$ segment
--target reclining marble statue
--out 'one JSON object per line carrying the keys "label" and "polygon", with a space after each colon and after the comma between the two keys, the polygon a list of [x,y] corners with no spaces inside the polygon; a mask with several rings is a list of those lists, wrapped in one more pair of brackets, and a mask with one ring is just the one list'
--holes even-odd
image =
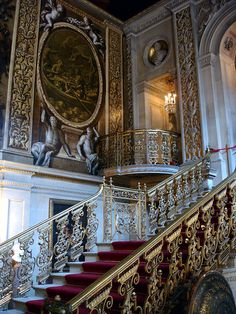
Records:
{"label": "reclining marble statue", "polygon": [[34,157],[34,164],[41,166],[49,167],[51,159],[51,157],[56,156],[59,152],[62,146],[69,157],[75,157],[71,153],[70,149],[68,145],[65,140],[62,130],[58,128],[58,125],[56,117],[52,115],[51,117],[46,116],[46,112],[44,108],[43,108],[41,116],[41,121],[46,129],[45,136],[45,142],[37,142],[32,145],[31,152]]}
{"label": "reclining marble statue", "polygon": [[99,171],[101,167],[101,163],[99,158],[96,152],[96,147],[99,140],[100,135],[99,134],[95,128],[88,127],[86,130],[86,134],[81,135],[81,136],[77,144],[77,149],[79,156],[81,160],[85,160],[87,165],[88,171],[90,174],[94,175],[98,175]]}

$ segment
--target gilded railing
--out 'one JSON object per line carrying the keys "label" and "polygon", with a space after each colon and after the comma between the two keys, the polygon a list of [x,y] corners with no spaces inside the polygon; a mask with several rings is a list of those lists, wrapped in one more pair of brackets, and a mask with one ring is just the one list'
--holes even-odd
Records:
{"label": "gilded railing", "polygon": [[[39,284],[46,283],[52,271],[62,272],[69,261],[78,261],[84,251],[90,251],[95,245],[97,241],[110,242],[115,239],[119,240],[138,239],[146,239],[146,189],[142,190],[139,184],[138,189],[126,189],[112,185],[112,179],[107,185],[105,179],[98,192],[93,196],[34,226],[12,238],[0,244],[0,309],[9,302],[14,292],[14,296],[25,296],[35,282]],[[19,271],[15,272],[12,262],[13,262],[12,255],[18,245],[20,261],[20,267]],[[17,278],[17,292],[13,290],[14,282]],[[104,235],[99,235],[98,228],[100,226],[100,232]],[[36,277],[35,270],[37,271]]]}
{"label": "gilded railing", "polygon": [[147,191],[147,199],[149,203],[149,220],[150,234],[156,234],[160,230],[166,226],[167,222],[177,215],[181,213],[182,210],[208,190],[209,190],[208,181],[211,175],[211,164],[210,155],[208,152],[203,159],[193,162],[191,166],[184,167],[176,174],[168,178]]}
{"label": "gilded railing", "polygon": [[180,162],[180,136],[178,133],[156,129],[144,129],[140,130],[131,130],[120,133],[116,133],[101,137],[99,145],[99,155],[102,159],[104,169],[115,168],[123,166],[138,165],[155,165],[159,164],[170,165],[178,165]]}
{"label": "gilded railing", "polygon": [[[171,223],[165,230],[160,231],[159,235],[153,237],[130,255],[111,269],[81,293],[69,302],[73,309],[80,313],[80,309],[88,309],[90,314],[94,311],[104,313],[112,309],[119,309],[120,313],[133,313],[137,311],[141,313],[165,313],[165,306],[167,298],[173,293],[178,284],[189,279],[190,277],[199,275],[200,272],[219,267],[226,264],[230,251],[236,250],[236,172],[194,204],[184,210],[180,216],[170,217]],[[138,289],[141,276],[146,283],[146,288]]]}
{"label": "gilded railing", "polygon": [[[63,271],[68,261],[77,261],[84,252],[92,249],[97,241],[109,242],[113,240],[146,239],[149,225],[151,233],[155,233],[179,213],[182,205],[186,205],[202,193],[204,184],[210,169],[208,155],[203,160],[197,161],[192,165],[186,166],[178,174],[147,191],[139,185],[137,189],[131,189],[114,186],[111,180],[109,184],[104,183],[95,195],[36,225],[8,240],[0,245],[0,307],[4,307],[11,299],[13,292],[14,277],[17,277],[17,290],[14,294],[18,296],[24,296],[31,288],[34,282],[41,284],[46,282],[52,271]],[[13,248],[18,244],[20,249],[20,270],[15,273],[12,263]],[[130,265],[129,273],[132,275],[138,264]],[[120,274],[119,282],[124,283],[127,275]],[[180,200],[179,190],[183,191],[188,184],[188,192],[183,192]],[[159,198],[159,192],[164,190],[163,202]],[[136,282],[138,277],[135,275],[132,280]],[[150,204],[147,209],[147,199]],[[159,207],[164,202],[165,207]],[[182,182],[178,186],[177,182]],[[173,204],[172,197],[175,200]]]}
{"label": "gilded railing", "polygon": [[117,240],[146,239],[147,231],[146,198],[146,186],[142,190],[139,183],[137,189],[124,188],[112,185],[112,180],[110,180],[110,183],[104,185],[103,196],[103,215],[104,219],[103,238],[103,242],[110,242],[113,240]]}
{"label": "gilded railing", "polygon": [[[98,221],[95,210],[97,206],[96,202],[101,194],[103,189],[103,184],[98,192],[93,196],[34,226],[26,230],[14,237],[0,244],[0,308],[9,302],[13,293],[14,280],[17,280],[17,291],[14,292],[15,296],[23,296],[32,288],[34,274],[34,270],[37,269],[36,282],[40,284],[45,283],[53,270],[58,271],[63,271],[68,261],[77,261],[83,252],[92,249],[95,245],[97,237]],[[12,257],[16,246],[18,246],[20,262],[19,270],[16,273],[14,270]],[[86,235],[86,242],[84,241]]]}

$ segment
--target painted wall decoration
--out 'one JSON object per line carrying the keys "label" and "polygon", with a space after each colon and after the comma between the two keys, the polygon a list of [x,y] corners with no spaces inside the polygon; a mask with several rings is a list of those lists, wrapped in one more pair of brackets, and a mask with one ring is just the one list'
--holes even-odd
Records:
{"label": "painted wall decoration", "polygon": [[63,123],[72,127],[79,128],[84,127],[92,123],[96,117],[102,102],[102,97],[103,83],[101,67],[97,53],[91,40],[83,31],[74,26],[67,23],[56,23],[52,32],[47,32],[42,35],[40,43],[38,68],[39,90],[40,96],[47,105],[51,112]]}

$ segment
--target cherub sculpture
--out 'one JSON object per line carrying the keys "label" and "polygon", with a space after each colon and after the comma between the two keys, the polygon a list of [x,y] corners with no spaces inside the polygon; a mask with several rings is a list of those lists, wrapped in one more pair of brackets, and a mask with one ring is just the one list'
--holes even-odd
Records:
{"label": "cherub sculpture", "polygon": [[48,0],[43,11],[41,13],[41,18],[43,22],[43,23],[39,26],[44,27],[44,31],[46,31],[53,27],[54,22],[59,19],[59,18],[62,14],[64,10],[63,6],[60,4],[56,4],[56,1],[54,0]]}

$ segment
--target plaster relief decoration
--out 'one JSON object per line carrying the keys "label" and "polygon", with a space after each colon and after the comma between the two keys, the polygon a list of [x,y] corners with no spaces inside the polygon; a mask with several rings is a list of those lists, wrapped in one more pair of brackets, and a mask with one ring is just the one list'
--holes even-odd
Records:
{"label": "plaster relief decoration", "polygon": [[198,95],[197,72],[195,60],[194,42],[192,30],[190,7],[188,7],[176,13],[176,22],[178,43],[177,44],[179,60],[179,73],[181,84],[183,115],[183,125],[186,160],[190,160],[202,156],[202,146],[200,114],[200,107]]}
{"label": "plaster relief decoration", "polygon": [[224,48],[229,51],[233,48],[233,38],[231,37],[226,37],[224,41]]}
{"label": "plaster relief decoration", "polygon": [[123,109],[122,102],[123,104],[122,89],[122,46],[122,34],[110,28],[108,31],[109,45],[108,43],[109,49],[108,72],[109,82],[109,133],[114,133],[123,130],[123,122],[122,124],[123,116]]}
{"label": "plaster relief decoration", "polygon": [[147,54],[147,56],[145,56],[145,58],[147,57],[147,59],[150,64],[154,66],[158,66],[164,61],[167,56],[168,52],[168,47],[167,43],[163,40],[156,40],[149,48]]}
{"label": "plaster relief decoration", "polygon": [[13,21],[14,11],[15,7],[11,0],[2,0],[0,3],[0,147],[2,147],[3,137],[3,132],[5,112],[5,107],[7,95],[8,75],[9,71],[10,59],[12,39],[12,35]]}
{"label": "plaster relief decoration", "polygon": [[199,38],[200,39],[207,25],[215,14],[227,3],[231,1],[232,0],[205,0],[201,2],[200,2],[198,6],[197,7],[197,22],[198,26]]}
{"label": "plaster relief decoration", "polygon": [[40,25],[40,27],[44,27],[44,31],[46,31],[52,28],[54,23],[55,22],[60,18],[64,11],[64,7],[60,4],[57,4],[55,0],[48,0],[45,5],[44,10],[42,10],[41,15],[42,22]]}
{"label": "plaster relief decoration", "polygon": [[92,41],[92,43],[96,46],[98,50],[104,58],[104,54],[105,46],[104,41],[101,35],[95,30],[93,25],[86,16],[84,16],[82,21],[80,21],[74,18],[70,17],[66,18],[66,22],[71,23],[71,24],[76,26],[80,29],[84,31],[89,37]]}
{"label": "plaster relief decoration", "polygon": [[11,0],[2,0],[0,3],[0,83],[3,74],[8,75],[10,59],[11,45],[11,37],[8,25],[7,24],[8,20],[13,17],[13,12],[15,8],[15,6],[13,5]]}
{"label": "plaster relief decoration", "polygon": [[10,108],[9,123],[9,130],[8,147],[21,150],[22,151],[30,152],[31,144],[31,138],[30,138],[32,122],[32,110],[34,98],[35,59],[37,48],[37,40],[38,42],[37,34],[39,19],[38,20],[40,2],[36,0],[19,0],[18,25],[15,44],[15,56],[12,71],[12,77],[8,77],[11,82],[10,89],[11,93],[7,104]]}
{"label": "plaster relief decoration", "polygon": [[96,119],[102,103],[103,97],[103,82],[102,71],[98,55],[93,43],[90,37],[78,27],[64,22],[59,22],[54,24],[53,28],[48,32],[44,32],[41,37],[39,47],[39,57],[37,69],[38,85],[38,89],[41,100],[45,103],[52,114],[63,124],[75,128],[83,128],[88,126]]}
{"label": "plaster relief decoration", "polygon": [[132,81],[132,60],[131,56],[132,42],[132,38],[131,36],[127,38],[126,45],[126,60],[124,60],[125,64],[125,67],[127,75],[126,74],[127,80],[125,86],[127,94],[127,107],[125,108],[126,112],[124,119],[125,127],[125,129],[129,130],[134,128],[133,113],[133,100]]}

